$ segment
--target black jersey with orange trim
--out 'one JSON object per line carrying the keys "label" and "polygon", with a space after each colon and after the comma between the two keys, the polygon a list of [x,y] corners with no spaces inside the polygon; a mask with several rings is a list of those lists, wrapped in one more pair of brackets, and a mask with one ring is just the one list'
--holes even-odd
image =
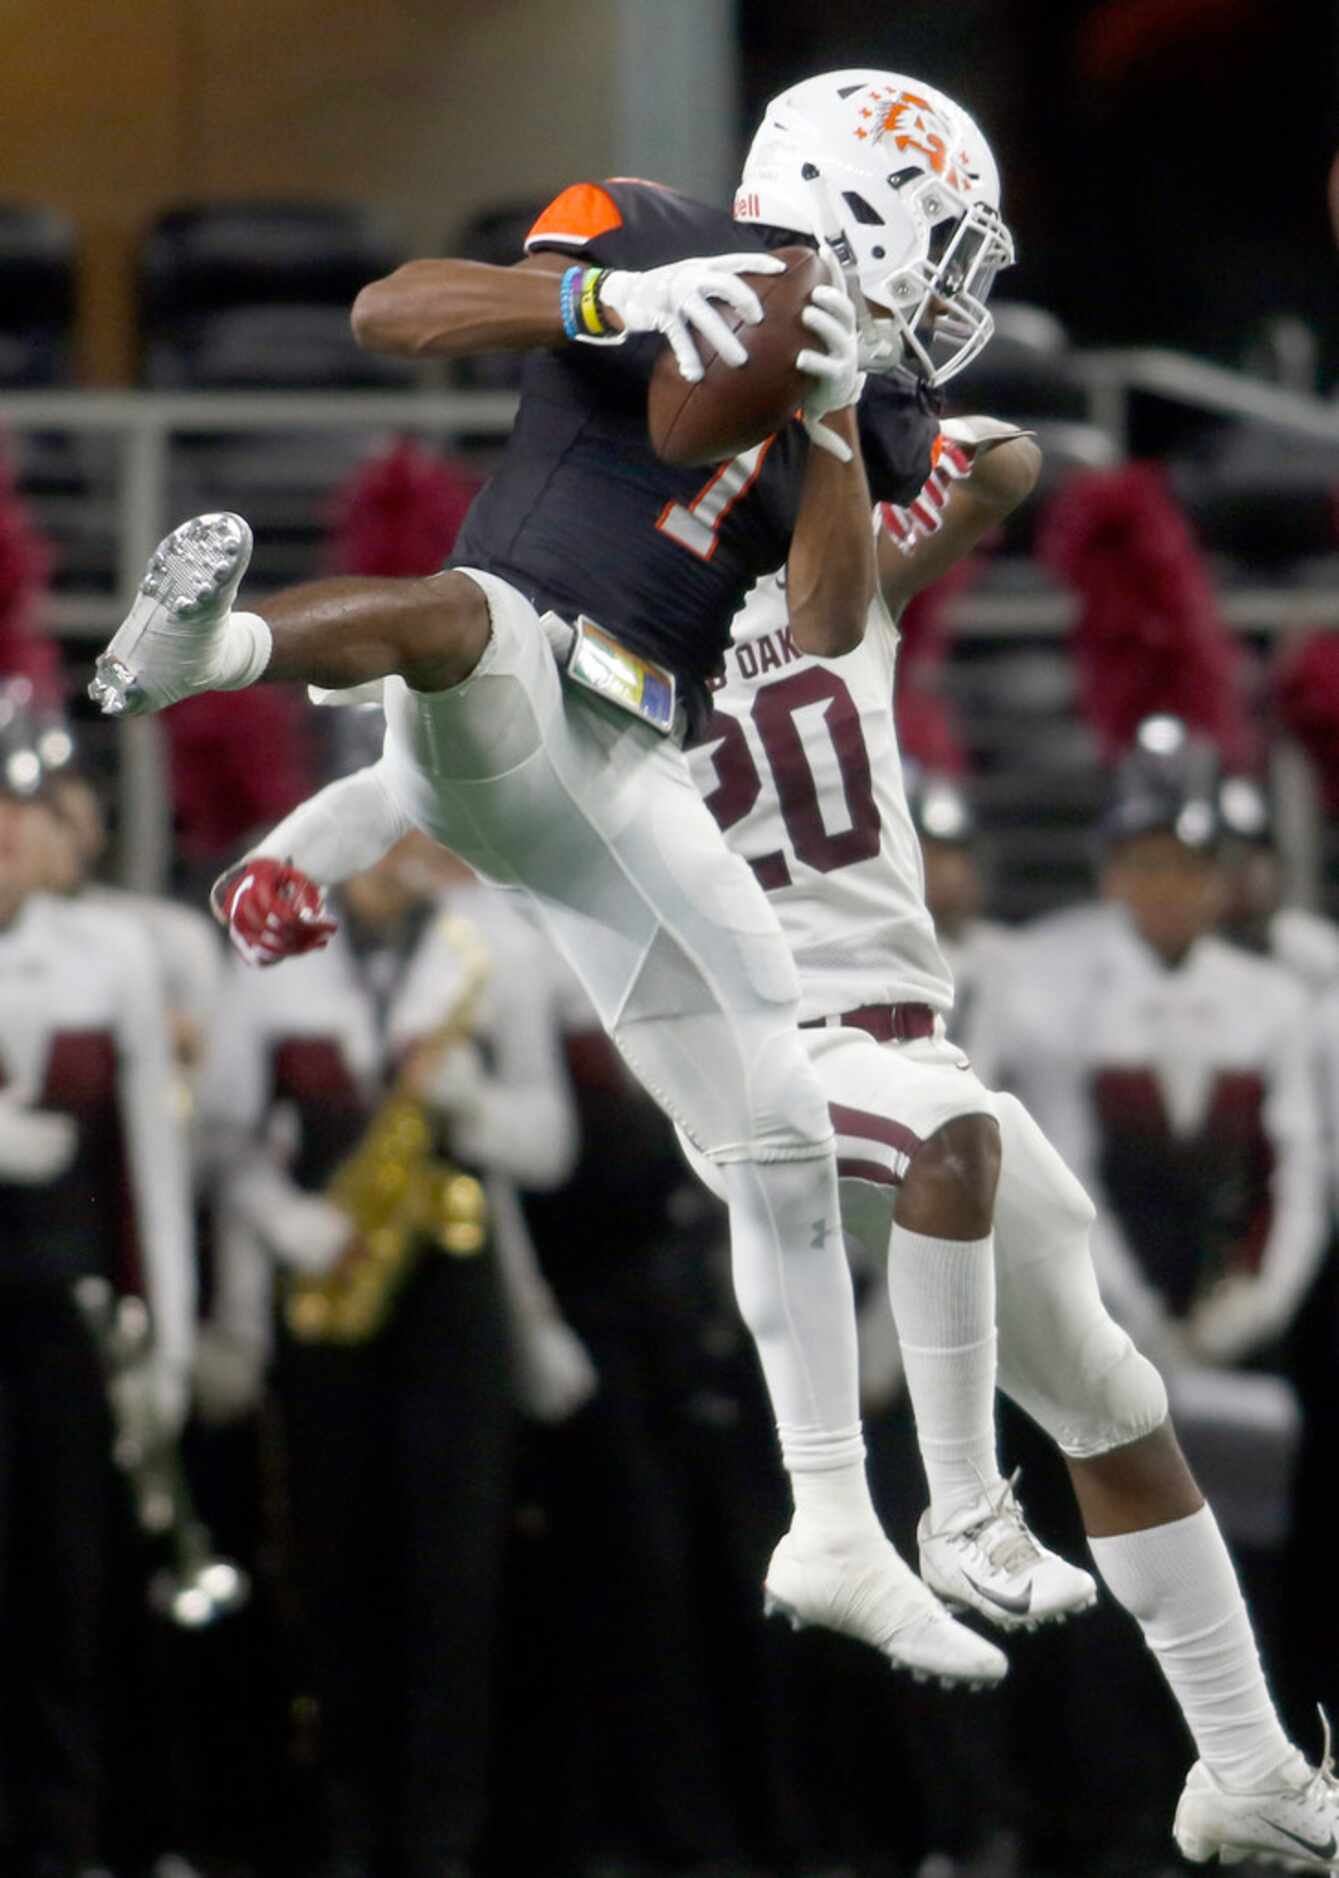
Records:
{"label": "black jersey with orange trim", "polygon": [[[695,717],[706,707],[705,680],[717,669],[729,639],[730,622],[754,581],[783,564],[797,517],[809,441],[798,420],[745,456],[715,470],[674,468],[653,454],[646,427],[647,381],[664,340],[655,334],[635,336],[616,346],[572,344],[532,353],[525,364],[519,413],[500,467],[473,504],[454,547],[452,563],[496,573],[537,606],[571,619],[581,612],[680,676]],[[526,247],[567,252],[598,265],[640,271],[696,256],[764,250],[785,240],[654,183],[617,179],[568,188],[538,217]],[[914,380],[901,376],[869,380],[860,409],[861,436],[872,495],[906,505],[916,496],[929,472],[937,421]]]}

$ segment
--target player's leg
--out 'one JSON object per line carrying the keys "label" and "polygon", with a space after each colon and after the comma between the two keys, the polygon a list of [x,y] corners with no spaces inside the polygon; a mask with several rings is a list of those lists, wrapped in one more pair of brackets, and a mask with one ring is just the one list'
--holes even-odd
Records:
{"label": "player's leg", "polygon": [[730,1206],[733,1271],[742,1313],[757,1343],[795,1499],[795,1520],[783,1550],[781,1598],[802,1618],[847,1629],[906,1663],[968,1679],[1002,1674],[1004,1659],[949,1619],[888,1544],[874,1514],[865,1478],[858,1403],[854,1308],[838,1218],[831,1122],[796,1026],[796,974],[773,914],[747,865],[729,853],[676,747],[619,710],[563,685],[535,610],[502,581],[475,575],[489,606],[493,633],[467,682],[431,696],[388,685],[386,775],[411,819],[491,876],[526,888],[639,1080],[718,1167]]}
{"label": "player's leg", "polygon": [[[943,1530],[958,1516],[976,1509],[984,1493],[999,1487],[994,1414],[996,1348],[993,1210],[1000,1161],[998,1127],[990,1113],[964,1112],[942,1123],[914,1146],[897,1195],[887,1263],[887,1280],[930,1496],[929,1518],[933,1530]],[[887,1115],[892,1104],[883,1097],[879,1110]]]}
{"label": "player's leg", "polygon": [[931,1503],[919,1527],[921,1577],[945,1600],[976,1610],[1002,1629],[1032,1627],[1090,1606],[1096,1594],[1091,1577],[1040,1545],[1025,1524],[1010,1484],[1000,1478],[995,1447],[996,1291],[992,1224],[1001,1154],[993,1097],[978,1081],[960,1052],[942,1038],[882,1047],[858,1030],[808,1032],[809,1042],[838,1130],[843,1214],[853,1230],[879,1180],[886,1179],[895,1215],[880,1241],[888,1246],[888,1285]]}
{"label": "player's leg", "polygon": [[251,532],[242,518],[226,513],[195,518],[167,536],[154,554],[128,616],[99,660],[91,694],[109,714],[149,712],[204,690],[241,688],[262,678],[341,689],[397,673],[422,690],[456,684],[473,669],[488,641],[488,609],[474,584],[451,572],[420,579],[337,578],[304,584],[267,599],[262,615],[233,608],[251,554]]}
{"label": "player's leg", "polygon": [[952,1624],[887,1542],[869,1500],[859,1419],[854,1304],[842,1240],[826,1107],[795,1028],[792,969],[780,934],[761,929],[766,904],[759,890],[753,918],[754,880],[717,841],[718,833],[695,793],[681,797],[673,824],[627,829],[615,839],[615,857],[635,874],[655,910],[656,933],[637,960],[591,959],[580,920],[550,912],[550,924],[595,997],[621,1050],[640,1079],[711,1161],[729,1209],[732,1275],[738,1305],[758,1350],[794,1499],[794,1520],[772,1557],[765,1580],[768,1604],[799,1623],[823,1624],[869,1642],[917,1674],[971,1682],[998,1681],[1006,1664],[990,1645]]}
{"label": "player's leg", "polygon": [[1001,1386],[1056,1440],[1066,1458],[1099,1571],[1115,1599],[1135,1618],[1173,1693],[1200,1754],[1177,1812],[1176,1837],[1191,1859],[1261,1855],[1297,1860],[1300,1868],[1328,1869],[1339,1856],[1339,1785],[1311,1768],[1285,1735],[1265,1680],[1251,1622],[1226,1546],[1175,1440],[1161,1378],[1108,1315],[1099,1294],[1087,1242],[1094,1213],[1086,1194],[1022,1105],[1004,1095],[996,1098],[1004,1151],[996,1213]]}

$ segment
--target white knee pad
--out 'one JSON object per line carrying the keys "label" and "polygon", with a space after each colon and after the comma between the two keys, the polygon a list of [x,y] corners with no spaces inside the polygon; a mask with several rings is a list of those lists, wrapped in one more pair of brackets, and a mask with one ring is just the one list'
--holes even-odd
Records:
{"label": "white knee pad", "polygon": [[[761,1039],[750,1060],[748,1138],[735,1149],[708,1148],[709,1156],[718,1162],[816,1159],[834,1152],[834,1134],[826,1093],[792,1022]],[[761,1026],[755,1021],[755,1033],[761,1037]]]}
{"label": "white knee pad", "polygon": [[1167,1391],[1158,1370],[1136,1348],[1127,1333],[1107,1315],[1092,1326],[1077,1356],[1083,1378],[1080,1413],[1069,1416],[1053,1434],[1063,1452],[1071,1459],[1089,1459],[1118,1449],[1150,1434],[1165,1421],[1168,1413]]}
{"label": "white knee pad", "polygon": [[[824,1092],[792,1026],[777,1031],[768,1012],[766,1033],[759,1017],[671,1018],[614,1027],[613,1038],[636,1074],[676,1124],[682,1141],[713,1164],[820,1159],[834,1152],[833,1129]],[[721,1023],[730,1025],[732,1047],[722,1047]]]}
{"label": "white knee pad", "polygon": [[1168,1415],[1168,1397],[1160,1374],[1104,1309],[1082,1328],[1074,1327],[1068,1338],[1056,1333],[1049,1359],[1019,1348],[1016,1336],[1001,1336],[999,1351],[999,1386],[1043,1428],[1070,1460],[1093,1459],[1138,1440],[1158,1429]]}

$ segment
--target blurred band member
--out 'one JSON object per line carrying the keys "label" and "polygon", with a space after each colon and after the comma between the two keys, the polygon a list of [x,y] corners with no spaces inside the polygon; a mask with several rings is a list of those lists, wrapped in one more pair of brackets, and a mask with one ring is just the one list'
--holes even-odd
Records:
{"label": "blurred band member", "polygon": [[1217,801],[1223,833],[1221,849],[1226,891],[1221,931],[1234,942],[1283,966],[1311,991],[1322,992],[1339,982],[1339,930],[1334,923],[1304,908],[1286,903],[1286,884],[1274,818],[1267,792],[1253,779],[1243,775],[1227,775],[1220,784]]}
{"label": "blurred band member", "polygon": [[49,798],[64,831],[51,891],[80,897],[86,904],[113,908],[141,925],[158,961],[168,1008],[174,1054],[180,1071],[188,1078],[198,1070],[220,986],[223,957],[218,935],[208,915],[165,896],[131,891],[109,885],[98,876],[107,848],[106,820],[96,789],[78,765],[78,755],[66,724],[50,718],[37,726],[37,744],[49,777]]}
{"label": "blurred band member", "polygon": [[[481,1829],[487,1796],[495,1625],[509,1507],[517,1379],[537,1412],[558,1417],[584,1401],[594,1377],[535,1269],[510,1183],[544,1187],[566,1174],[576,1142],[549,999],[550,976],[534,959],[535,936],[495,891],[457,882],[444,900],[441,851],[414,835],[338,892],[339,927],[330,943],[277,973],[232,967],[201,1103],[224,1174],[227,1249],[218,1305],[223,1333],[258,1344],[266,1332],[238,1291],[263,1294],[269,1261],[292,1273],[317,1274],[354,1249],[355,1226],[324,1194],[333,1172],[358,1146],[398,1066],[406,1064],[447,1159],[480,1176],[494,1210],[493,1237],[459,1256],[420,1246],[380,1328],[354,1344],[282,1338],[277,1359],[314,1691],[320,1703],[326,1871],[353,1878],[391,1866],[405,1878],[443,1878],[464,1871]],[[431,1040],[454,1006],[468,962],[442,921],[443,907],[468,919],[487,950],[487,980],[466,1032],[441,1052]]]}
{"label": "blurred band member", "polygon": [[1061,922],[1030,945],[1025,934],[993,1020],[1004,1031],[1003,1057],[1012,1082],[1082,1177],[1105,1200],[1095,1241],[1103,1287],[1114,1312],[1161,1362],[1234,1363],[1277,1342],[1291,1321],[1322,1256],[1326,1226],[1317,1101],[1307,1044],[1306,998],[1289,974],[1271,960],[1251,957],[1216,935],[1227,896],[1212,753],[1194,743],[1174,719],[1158,718],[1141,727],[1141,742],[1122,767],[1105,827],[1104,889],[1111,917],[1075,926]]}
{"label": "blurred band member", "polygon": [[100,1363],[72,1294],[78,1280],[95,1277],[146,1291],[156,1336],[152,1361],[116,1383],[117,1429],[141,1441],[175,1433],[183,1419],[191,1333],[192,1273],[185,1150],[169,1109],[170,1049],[156,964],[135,927],[112,913],[69,904],[40,892],[60,865],[62,831],[41,791],[41,765],[29,727],[12,717],[0,736],[0,1558],[0,1615],[4,1636],[4,1771],[19,1843],[14,1855],[46,1878],[92,1873],[97,1859],[99,1764],[95,1683],[106,1559],[111,1430]]}

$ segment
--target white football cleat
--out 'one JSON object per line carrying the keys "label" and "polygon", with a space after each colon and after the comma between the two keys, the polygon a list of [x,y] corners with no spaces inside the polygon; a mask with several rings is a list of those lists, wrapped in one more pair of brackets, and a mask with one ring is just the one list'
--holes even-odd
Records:
{"label": "white football cleat", "polygon": [[184,697],[210,689],[217,674],[222,632],[251,555],[252,535],[247,522],[233,513],[204,514],[179,526],[162,541],[151,558],[132,608],[103,654],[98,657],[89,695],[105,715],[128,715],[156,711]]}
{"label": "white football cleat", "polygon": [[1339,1871],[1339,1784],[1333,1772],[1328,1721],[1323,1714],[1324,1753],[1320,1768],[1312,1768],[1300,1751],[1277,1772],[1268,1788],[1243,1793],[1223,1788],[1201,1761],[1192,1766],[1174,1817],[1173,1836],[1185,1859],[1202,1864],[1216,1857],[1225,1865],[1249,1859],[1300,1872]]}
{"label": "white football cleat", "polygon": [[943,1686],[985,1687],[1000,1682],[1009,1665],[1002,1651],[953,1619],[886,1540],[847,1554],[802,1544],[792,1532],[779,1541],[764,1581],[764,1613],[786,1616],[795,1630],[810,1626],[830,1629],[872,1646],[920,1681],[936,1678]]}
{"label": "white football cleat", "polygon": [[1003,1631],[1033,1630],[1048,1622],[1060,1622],[1095,1605],[1098,1589],[1092,1576],[1044,1547],[1029,1530],[1014,1492],[1016,1476],[983,1493],[981,1500],[938,1531],[932,1530],[928,1510],[917,1527],[921,1576],[930,1589],[953,1608],[974,1610]]}

